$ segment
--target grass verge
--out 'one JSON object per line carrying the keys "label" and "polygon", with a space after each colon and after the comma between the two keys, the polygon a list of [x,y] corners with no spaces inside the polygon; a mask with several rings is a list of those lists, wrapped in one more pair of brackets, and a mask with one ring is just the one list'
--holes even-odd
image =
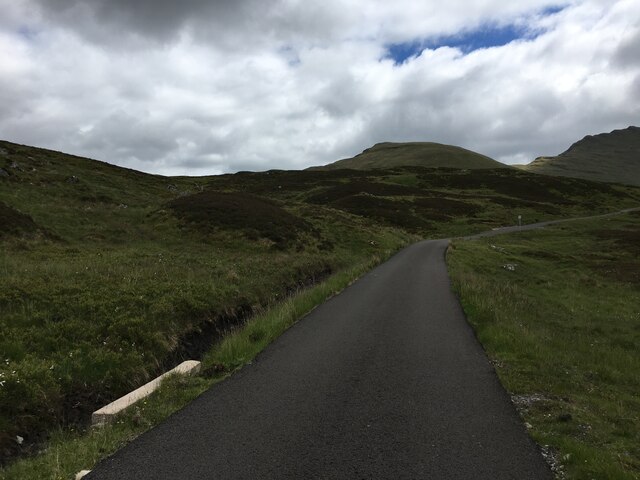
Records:
{"label": "grass verge", "polygon": [[37,456],[21,459],[0,471],[0,480],[59,480],[72,478],[75,473],[83,469],[88,469],[170,415],[183,407],[213,385],[225,379],[235,371],[248,363],[269,344],[314,308],[345,288],[362,275],[391,256],[395,251],[387,250],[380,256],[376,256],[358,265],[338,272],[320,284],[300,291],[268,310],[252,318],[242,327],[229,334],[203,357],[201,375],[192,377],[172,376],[165,380],[159,390],[142,402],[126,410],[115,423],[103,427],[80,430],[59,429],[53,433],[46,449]]}
{"label": "grass verge", "polygon": [[469,320],[535,440],[545,446],[556,462],[558,478],[585,479],[640,479],[640,261],[640,216],[637,212],[619,217],[566,223],[541,230],[470,241],[455,241],[447,257],[454,286]]}

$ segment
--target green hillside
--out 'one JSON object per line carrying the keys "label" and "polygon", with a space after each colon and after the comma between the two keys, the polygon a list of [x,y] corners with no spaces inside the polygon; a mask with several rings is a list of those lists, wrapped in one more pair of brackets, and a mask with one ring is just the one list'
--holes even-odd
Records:
{"label": "green hillside", "polygon": [[477,169],[508,168],[507,166],[488,157],[460,147],[428,142],[396,143],[387,142],[377,144],[352,158],[340,160],[325,166],[313,167],[311,169],[322,170],[349,169],[365,170],[406,166],[418,166],[428,168],[444,167],[466,169]]}
{"label": "green hillside", "polygon": [[632,185],[640,185],[640,127],[629,126],[628,128],[586,137],[575,143],[566,151],[555,157],[540,157],[522,168],[533,173],[580,178],[598,181],[620,183]]}
{"label": "green hillside", "polygon": [[[508,168],[475,170],[410,166],[386,169],[247,172],[209,177],[167,177],[145,174],[107,163],[0,141],[0,451],[0,463],[40,451],[51,431],[86,428],[92,411],[136,387],[185,358],[199,358],[231,328],[280,302],[296,291],[352,268],[379,262],[408,243],[419,239],[461,235],[516,223],[519,214],[525,223],[615,210],[640,204],[640,189],[576,179],[536,175]],[[223,373],[238,367],[234,363],[204,366]]]}

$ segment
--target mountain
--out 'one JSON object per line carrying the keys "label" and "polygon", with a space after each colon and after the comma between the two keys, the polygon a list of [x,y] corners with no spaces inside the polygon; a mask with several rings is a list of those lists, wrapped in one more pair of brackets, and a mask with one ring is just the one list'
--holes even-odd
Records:
{"label": "mountain", "polygon": [[635,185],[640,185],[640,127],[630,126],[628,128],[586,137],[572,145],[566,151],[555,157],[540,157],[522,168],[530,172],[558,176],[566,176],[606,182],[611,182]]}
{"label": "mountain", "polygon": [[417,166],[429,168],[444,167],[467,169],[509,168],[509,167],[491,158],[460,147],[429,142],[421,142],[399,143],[384,142],[375,145],[352,158],[340,160],[324,166],[312,167],[313,170],[328,170],[345,169],[364,170],[410,166]]}

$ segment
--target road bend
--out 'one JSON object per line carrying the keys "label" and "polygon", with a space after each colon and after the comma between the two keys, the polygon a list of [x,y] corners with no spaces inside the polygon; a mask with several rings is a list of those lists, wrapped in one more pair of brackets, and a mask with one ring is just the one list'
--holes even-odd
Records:
{"label": "road bend", "polygon": [[423,241],[406,248],[309,314],[265,349],[254,361],[98,465],[86,479],[377,479],[491,479],[552,479],[552,475],[521,421],[468,323],[451,288],[444,257],[448,240]]}

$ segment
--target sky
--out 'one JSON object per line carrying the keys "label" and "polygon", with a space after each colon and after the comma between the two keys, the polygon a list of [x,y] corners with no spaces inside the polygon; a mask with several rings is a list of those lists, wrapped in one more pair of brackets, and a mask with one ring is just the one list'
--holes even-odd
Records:
{"label": "sky", "polygon": [[72,153],[147,172],[166,175],[208,175],[246,170],[299,169],[350,157],[379,142],[431,141],[462,146],[507,163],[528,163],[539,155],[556,155],[586,135],[640,124],[640,2],[636,0],[475,0],[369,0],[67,0],[0,0],[0,139]]}

